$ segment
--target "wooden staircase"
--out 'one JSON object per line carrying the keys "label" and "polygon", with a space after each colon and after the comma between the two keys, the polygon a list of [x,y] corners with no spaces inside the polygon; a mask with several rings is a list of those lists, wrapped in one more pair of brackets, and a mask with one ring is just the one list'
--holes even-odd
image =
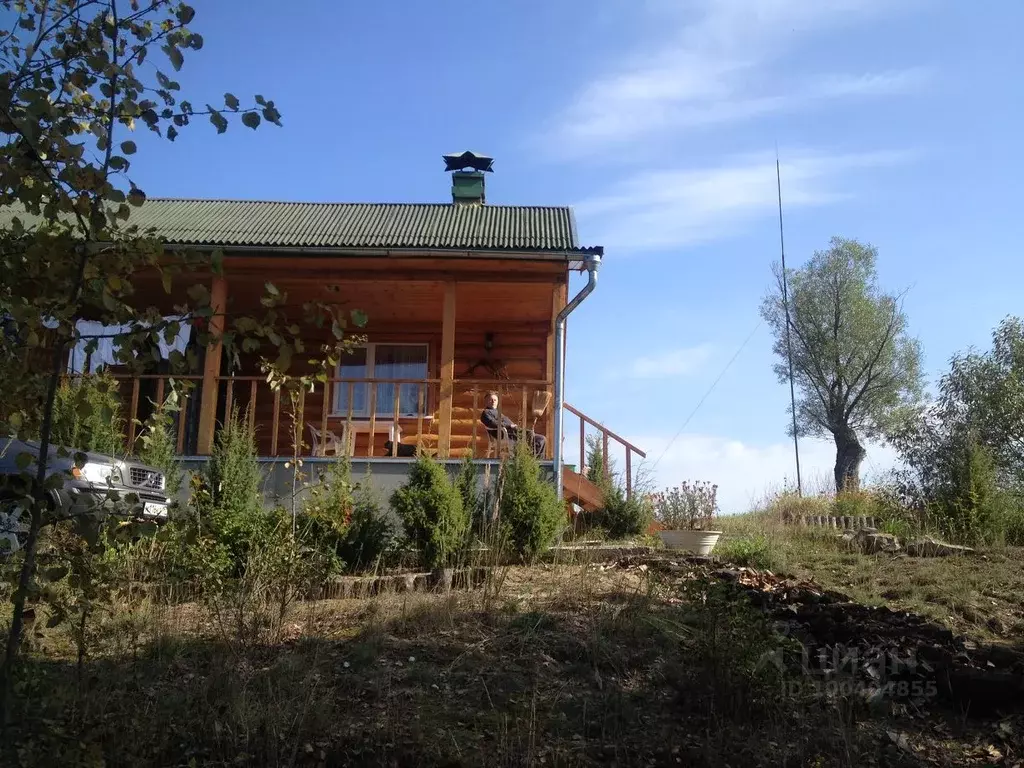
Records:
{"label": "wooden staircase", "polygon": [[562,471],[562,477],[563,495],[565,500],[577,504],[586,512],[594,512],[600,510],[603,506],[603,493],[600,488],[583,475],[563,466]]}

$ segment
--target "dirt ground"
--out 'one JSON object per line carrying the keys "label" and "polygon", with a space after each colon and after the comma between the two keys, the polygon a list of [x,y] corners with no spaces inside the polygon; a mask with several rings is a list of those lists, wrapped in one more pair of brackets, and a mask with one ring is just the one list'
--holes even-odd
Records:
{"label": "dirt ground", "polygon": [[[408,593],[294,604],[280,617],[270,607],[238,604],[165,606],[143,601],[118,607],[97,623],[88,656],[79,663],[68,637],[53,635],[37,644],[17,686],[22,708],[5,750],[10,765],[503,766],[680,765],[723,766],[1020,765],[1024,755],[1023,698],[1006,694],[1024,673],[1016,655],[992,656],[932,621],[856,604],[810,581],[716,564],[649,557],[611,564],[498,569],[478,591],[443,594]],[[878,679],[865,658],[882,647],[926,664]],[[965,669],[982,670],[1003,699],[978,706],[988,689],[952,689],[942,681]],[[843,670],[806,660],[854,646],[861,655]]]}

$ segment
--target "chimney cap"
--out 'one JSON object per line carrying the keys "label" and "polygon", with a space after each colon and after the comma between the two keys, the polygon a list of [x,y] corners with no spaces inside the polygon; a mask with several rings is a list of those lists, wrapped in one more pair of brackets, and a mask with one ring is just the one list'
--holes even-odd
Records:
{"label": "chimney cap", "polygon": [[483,172],[493,172],[493,158],[470,151],[463,151],[465,152],[447,154],[442,156],[446,164],[445,171],[457,171],[469,168]]}

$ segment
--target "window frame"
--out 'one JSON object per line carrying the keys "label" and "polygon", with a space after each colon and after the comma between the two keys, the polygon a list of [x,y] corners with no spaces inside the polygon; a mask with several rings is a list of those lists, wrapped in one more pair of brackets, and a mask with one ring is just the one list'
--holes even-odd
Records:
{"label": "window frame", "polygon": [[[430,378],[431,346],[430,342],[416,342],[391,341],[387,342],[368,342],[356,346],[355,349],[366,349],[366,376],[369,381],[376,377],[376,352],[378,347],[418,347],[424,349],[426,371],[425,380]],[[342,388],[348,389],[348,384],[336,381],[331,384],[334,389],[332,394],[330,416],[336,418],[348,418],[348,409],[339,410]],[[428,386],[424,395],[423,414],[394,414],[380,413],[381,402],[377,402],[377,419],[395,419],[427,417],[430,413],[430,391]],[[368,421],[372,418],[369,409],[369,397],[365,411],[359,412],[353,409],[352,416],[353,421]],[[344,354],[334,371],[336,379],[343,379],[342,368],[344,361]],[[389,403],[387,407],[391,407],[394,403]]]}

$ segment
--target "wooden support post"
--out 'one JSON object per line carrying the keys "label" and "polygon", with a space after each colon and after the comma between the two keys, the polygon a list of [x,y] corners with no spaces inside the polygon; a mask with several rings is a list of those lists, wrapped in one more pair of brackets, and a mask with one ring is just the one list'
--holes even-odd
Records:
{"label": "wooden support post", "polygon": [[479,388],[474,384],[472,391],[472,410],[473,418],[471,432],[471,446],[470,450],[473,457],[475,458],[477,454],[476,446],[477,442],[479,416],[480,412],[479,405]]}
{"label": "wooden support post", "polygon": [[[528,419],[528,390],[526,386],[523,386],[521,393],[521,401],[520,420],[519,425],[521,430],[525,432]],[[525,434],[523,436],[525,439]]]}
{"label": "wooden support post", "polygon": [[421,383],[417,385],[418,408],[417,415],[417,453],[423,448],[423,414],[425,409],[424,384]]}
{"label": "wooden support post", "polygon": [[177,416],[178,424],[177,435],[176,452],[179,456],[184,453],[185,439],[185,429],[189,399],[189,394],[187,390],[183,390],[182,396]]}
{"label": "wooden support post", "polygon": [[578,470],[580,474],[586,474],[586,447],[585,422],[581,417],[579,420],[580,428],[580,435],[579,444],[580,448],[579,465]]}
{"label": "wooden support post", "polygon": [[138,377],[134,377],[133,381],[128,424],[128,441],[127,449],[129,454],[133,454],[136,438],[136,427],[140,389],[140,382]]}
{"label": "wooden support post", "polygon": [[274,393],[272,420],[271,455],[278,456],[278,442],[280,415],[281,391],[279,387],[273,391]]}
{"label": "wooden support post", "polygon": [[375,437],[376,423],[377,388],[376,382],[370,383],[369,412],[369,429],[367,451],[367,457],[373,457]]}
{"label": "wooden support post", "polygon": [[227,288],[225,277],[218,275],[213,277],[211,288],[211,306],[212,314],[209,320],[209,333],[212,339],[206,351],[202,384],[197,451],[198,455],[211,455],[213,447],[217,408],[218,391],[222,354],[222,344],[220,338],[224,331]]}
{"label": "wooden support post", "polygon": [[[330,407],[329,401],[331,386],[329,380],[323,382],[324,392],[323,390],[321,417],[321,421],[320,425],[322,446],[322,455],[326,456],[326,443],[328,428],[328,418]],[[337,454],[337,446],[335,446],[335,454]]]}
{"label": "wooden support post", "polygon": [[625,477],[626,489],[626,497],[627,501],[631,499],[632,491],[632,468],[631,463],[632,451],[628,446],[626,449],[625,468],[626,478]]}
{"label": "wooden support post", "polygon": [[228,420],[232,418],[233,399],[234,395],[233,391],[234,383],[234,377],[232,376],[227,382],[226,386],[225,401],[225,419]]}
{"label": "wooden support post", "polygon": [[354,396],[354,382],[349,381],[348,386],[347,401],[348,405],[345,429],[345,446],[347,454],[351,457],[355,457],[355,447],[356,443],[352,425],[353,420]]}
{"label": "wooden support post", "polygon": [[155,403],[155,407],[159,409],[163,405],[165,393],[165,379],[162,377],[157,380],[157,389]]}
{"label": "wooden support post", "polygon": [[450,457],[454,385],[456,292],[456,282],[450,281],[445,284],[442,324],[442,337],[440,361],[440,388],[438,458],[445,459]]}
{"label": "wooden support post", "polygon": [[609,457],[608,453],[609,449],[609,436],[607,432],[603,432],[602,455],[603,466],[602,469],[602,478],[608,478],[609,474]]}
{"label": "wooden support post", "polygon": [[393,417],[394,419],[391,434],[391,457],[398,457],[398,443],[400,442],[401,434],[399,419],[400,397],[400,384],[395,383],[394,388]]}
{"label": "wooden support post", "polygon": [[250,396],[248,406],[248,414],[249,428],[251,432],[255,433],[255,421],[257,393],[257,382],[254,378],[250,383]]}
{"label": "wooden support post", "polygon": [[[546,420],[547,441],[546,450],[546,458],[550,460],[554,458],[554,432],[556,413],[556,404],[554,403],[553,390],[555,378],[555,332],[558,313],[563,309],[567,301],[567,283],[559,283],[555,285],[552,294],[552,308],[550,326],[547,341],[547,356],[546,377],[552,388],[552,397]],[[581,468],[585,458],[581,455],[580,462]]]}

